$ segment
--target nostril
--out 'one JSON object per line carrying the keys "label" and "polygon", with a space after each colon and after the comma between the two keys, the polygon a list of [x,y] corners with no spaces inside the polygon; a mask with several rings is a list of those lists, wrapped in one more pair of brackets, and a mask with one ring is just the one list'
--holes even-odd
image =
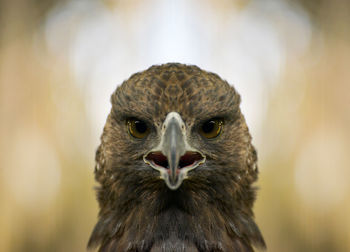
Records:
{"label": "nostril", "polygon": [[165,156],[160,152],[151,152],[146,156],[146,160],[153,161],[153,163],[157,165],[168,169],[169,167],[168,161],[166,156]]}
{"label": "nostril", "polygon": [[180,169],[185,167],[193,165],[198,162],[203,160],[203,156],[200,153],[196,152],[186,152],[180,159],[179,163],[179,167]]}

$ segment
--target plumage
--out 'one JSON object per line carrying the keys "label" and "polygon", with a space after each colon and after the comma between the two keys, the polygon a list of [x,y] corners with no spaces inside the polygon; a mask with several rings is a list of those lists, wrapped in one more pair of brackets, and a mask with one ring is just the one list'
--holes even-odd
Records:
{"label": "plumage", "polygon": [[[251,184],[256,181],[258,173],[256,152],[251,142],[249,131],[239,107],[240,97],[233,87],[214,73],[207,72],[195,66],[172,63],[157,65],[133,75],[115,90],[111,98],[112,108],[106,122],[96,156],[95,177],[100,186],[96,189],[100,209],[98,221],[92,233],[88,244],[88,248],[99,247],[99,251],[176,252],[253,251],[253,246],[263,248],[265,244],[258,227],[254,221],[252,209],[256,190]],[[179,138],[188,148],[192,148],[205,158],[203,164],[198,162],[184,176],[177,186],[171,188],[172,182],[165,176],[177,176],[183,167],[176,165],[173,175],[169,167],[172,164],[161,143],[167,138],[165,118],[169,118],[177,125],[183,125],[181,133],[177,133]],[[198,132],[203,123],[214,118],[219,118],[223,121],[222,129],[217,137],[207,139]],[[126,122],[131,118],[136,118],[146,124],[150,131],[147,136],[139,139],[132,136]],[[165,172],[162,180],[156,164],[147,163],[147,154],[159,148],[160,157],[169,159],[159,168]],[[188,163],[192,165],[196,162],[191,159]],[[184,151],[179,154],[184,156]]]}

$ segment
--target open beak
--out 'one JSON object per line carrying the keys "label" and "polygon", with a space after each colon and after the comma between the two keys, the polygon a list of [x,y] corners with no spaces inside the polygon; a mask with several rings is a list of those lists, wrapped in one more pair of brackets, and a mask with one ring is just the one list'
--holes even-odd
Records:
{"label": "open beak", "polygon": [[186,127],[180,115],[176,112],[170,112],[167,116],[163,124],[160,144],[149,152],[143,157],[144,161],[152,167],[160,172],[160,177],[165,180],[166,185],[172,190],[178,189],[182,183],[183,180],[187,178],[187,174],[190,170],[194,169],[199,165],[205,162],[205,156],[200,152],[189,146],[186,137]]}

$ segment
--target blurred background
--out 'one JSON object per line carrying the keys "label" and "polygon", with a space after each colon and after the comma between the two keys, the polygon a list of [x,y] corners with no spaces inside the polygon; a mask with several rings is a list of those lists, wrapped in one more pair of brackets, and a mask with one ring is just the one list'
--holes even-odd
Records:
{"label": "blurred background", "polygon": [[174,62],[190,63],[217,73],[234,86],[242,96],[242,107],[259,153],[260,178],[257,185],[260,189],[255,207],[256,218],[266,240],[269,251],[350,251],[350,68],[350,1],[346,0],[159,0],[0,0],[0,251],[85,251],[87,241],[97,218],[98,209],[95,198],[93,172],[95,151],[110,107],[109,98],[116,87],[133,73],[155,64]]}

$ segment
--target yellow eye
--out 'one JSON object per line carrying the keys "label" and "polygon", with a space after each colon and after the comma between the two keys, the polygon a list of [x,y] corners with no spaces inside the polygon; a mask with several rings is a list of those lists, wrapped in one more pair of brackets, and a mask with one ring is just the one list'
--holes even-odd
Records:
{"label": "yellow eye", "polygon": [[140,120],[136,119],[128,119],[127,122],[128,132],[129,130],[130,135],[134,136],[133,137],[141,139],[145,137],[149,134],[149,128],[148,128],[146,123]]}
{"label": "yellow eye", "polygon": [[201,126],[201,127],[199,131],[202,136],[209,139],[217,137],[221,132],[223,125],[223,120],[221,119],[212,119],[207,121]]}

